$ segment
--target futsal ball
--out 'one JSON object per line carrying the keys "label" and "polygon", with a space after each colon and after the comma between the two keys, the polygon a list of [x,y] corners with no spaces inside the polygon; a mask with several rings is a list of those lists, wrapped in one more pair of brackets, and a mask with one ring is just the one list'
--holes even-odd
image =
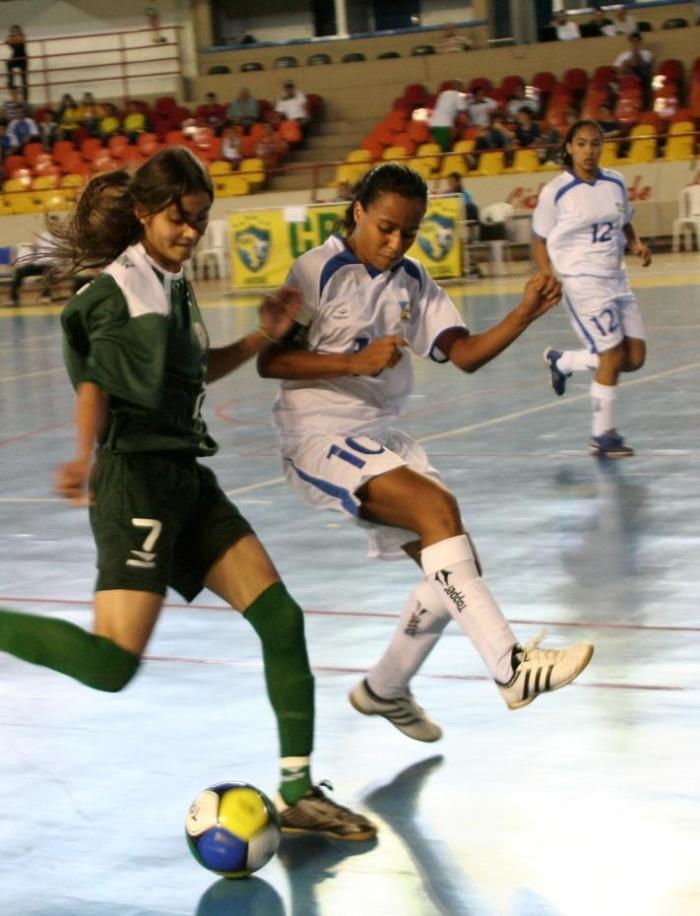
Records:
{"label": "futsal ball", "polygon": [[228,782],[211,786],[196,796],[187,813],[185,828],[188,845],[195,859],[204,867],[227,878],[244,878],[263,867],[277,851],[281,835],[279,818],[271,800],[260,790],[244,782]]}

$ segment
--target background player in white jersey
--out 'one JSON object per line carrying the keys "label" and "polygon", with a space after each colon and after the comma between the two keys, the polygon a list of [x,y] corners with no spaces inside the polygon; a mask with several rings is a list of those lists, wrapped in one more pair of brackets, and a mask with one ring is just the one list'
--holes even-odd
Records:
{"label": "background player in white jersey", "polygon": [[632,456],[634,452],[614,428],[614,408],[618,379],[621,372],[637,371],[644,364],[646,353],[644,325],[637,302],[630,288],[623,260],[626,244],[646,268],[652,260],[649,249],[637,236],[631,223],[632,213],[623,176],[618,172],[598,167],[603,141],[603,132],[595,121],[581,120],[572,125],[565,137],[563,158],[568,169],[543,187],[533,218],[533,254],[538,270],[546,274],[556,270],[562,282],[564,302],[584,349],[564,352],[548,347],[544,353],[545,362],[549,364],[552,386],[557,395],[564,395],[567,377],[574,371],[586,369],[596,372],[591,388],[593,416],[590,448],[594,455],[614,458]]}
{"label": "background player in white jersey", "polygon": [[303,302],[301,323],[280,343],[259,356],[258,367],[263,376],[283,379],[274,411],[287,479],[313,507],[343,511],[370,530],[370,556],[390,558],[407,554],[422,566],[425,577],[409,598],[387,652],[349,696],[354,707],[367,715],[382,715],[411,738],[433,742],[442,734],[413,699],[408,685],[452,616],[471,639],[511,709],[526,705],[544,690],[553,690],[573,680],[588,663],[594,647],[584,643],[562,651],[537,649],[537,641],[522,649],[482,577],[478,559],[462,522],[459,506],[420,446],[390,424],[402,411],[414,384],[409,352],[473,372],[495,357],[559,300],[560,286],[554,276],[535,276],[527,283],[521,302],[497,324],[482,333],[471,335],[451,301],[416,260],[404,257],[416,236],[427,206],[427,187],[418,174],[403,166],[387,164],[370,171],[360,185],[345,217],[345,238],[336,236],[297,259],[288,282],[300,290]]}

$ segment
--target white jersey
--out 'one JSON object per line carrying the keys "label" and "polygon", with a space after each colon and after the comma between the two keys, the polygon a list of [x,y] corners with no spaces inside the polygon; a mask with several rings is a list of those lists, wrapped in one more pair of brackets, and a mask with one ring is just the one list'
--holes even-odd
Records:
{"label": "white jersey", "polygon": [[[338,236],[332,236],[324,244],[298,257],[287,279],[287,285],[301,290],[303,304],[302,323],[308,326],[307,350],[335,354],[357,352],[375,339],[389,335],[405,336],[416,355],[443,363],[448,360],[435,346],[436,339],[445,329],[465,326],[454,304],[416,259],[404,258],[391,270],[381,271],[365,266]],[[413,386],[413,370],[409,354],[405,353],[396,366],[384,370],[376,376],[353,376],[307,380],[283,380],[274,408],[273,417],[282,441],[292,444],[312,434],[381,436],[386,434],[392,420],[401,413]]]}
{"label": "white jersey", "polygon": [[544,239],[551,262],[560,276],[626,277],[623,258],[625,249],[624,226],[631,221],[632,212],[624,179],[619,172],[609,169],[599,169],[596,179],[590,183],[582,180],[566,170],[542,188],[533,217],[533,229],[536,235]]}

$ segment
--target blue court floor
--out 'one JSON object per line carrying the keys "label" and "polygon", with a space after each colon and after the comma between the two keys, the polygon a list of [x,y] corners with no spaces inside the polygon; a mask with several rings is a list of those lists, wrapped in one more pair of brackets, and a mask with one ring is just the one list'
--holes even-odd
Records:
{"label": "blue court floor", "polygon": [[[490,583],[522,641],[546,627],[552,644],[587,638],[597,645],[593,661],[577,683],[518,712],[507,711],[469,642],[451,625],[414,684],[416,695],[446,732],[434,746],[411,742],[382,720],[357,715],[345,695],[382,650],[418,573],[409,563],[368,563],[363,534],[339,516],[311,513],[282,482],[269,417],[275,386],[248,367],[209,390],[207,419],[222,448],[211,463],[225,488],[253,523],[307,615],[307,633],[317,686],[316,778],[332,780],[336,797],[374,817],[381,828],[376,843],[345,845],[321,839],[284,840],[280,854],[250,881],[219,881],[191,859],[182,833],[186,808],[199,790],[218,780],[245,779],[273,794],[276,784],[276,734],[265,694],[257,641],[249,625],[206,593],[190,608],[172,594],[138,677],[122,695],[99,695],[58,675],[0,656],[0,916],[359,916],[696,916],[700,911],[700,621],[700,296],[698,255],[658,256],[650,272],[632,272],[650,338],[648,364],[621,386],[617,424],[638,455],[622,462],[601,462],[588,456],[589,378],[578,373],[563,398],[553,397],[541,355],[545,345],[572,346],[574,335],[560,306],[535,325],[501,357],[472,377],[425,362],[417,366],[417,389],[401,427],[421,441],[459,499]],[[0,313],[0,605],[67,618],[89,628],[94,556],[86,513],[55,498],[51,482],[55,466],[72,455],[72,393],[63,370],[57,309],[29,306]],[[523,278],[509,278],[450,289],[473,331],[496,321],[514,302]],[[254,296],[233,300],[214,281],[199,288],[214,345],[255,326]]]}

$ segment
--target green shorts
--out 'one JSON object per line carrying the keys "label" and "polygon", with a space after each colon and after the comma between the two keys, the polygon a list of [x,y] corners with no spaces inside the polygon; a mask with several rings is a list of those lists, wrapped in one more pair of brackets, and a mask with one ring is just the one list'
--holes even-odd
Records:
{"label": "green shorts", "polygon": [[90,510],[90,521],[97,548],[97,590],[123,589],[145,591],[164,595],[168,585],[177,591],[190,602],[204,588],[204,579],[214,563],[229,547],[243,536],[252,532],[251,526],[221,490],[212,471],[199,463],[190,454],[170,453],[118,453],[100,450],[93,483],[95,500]]}

